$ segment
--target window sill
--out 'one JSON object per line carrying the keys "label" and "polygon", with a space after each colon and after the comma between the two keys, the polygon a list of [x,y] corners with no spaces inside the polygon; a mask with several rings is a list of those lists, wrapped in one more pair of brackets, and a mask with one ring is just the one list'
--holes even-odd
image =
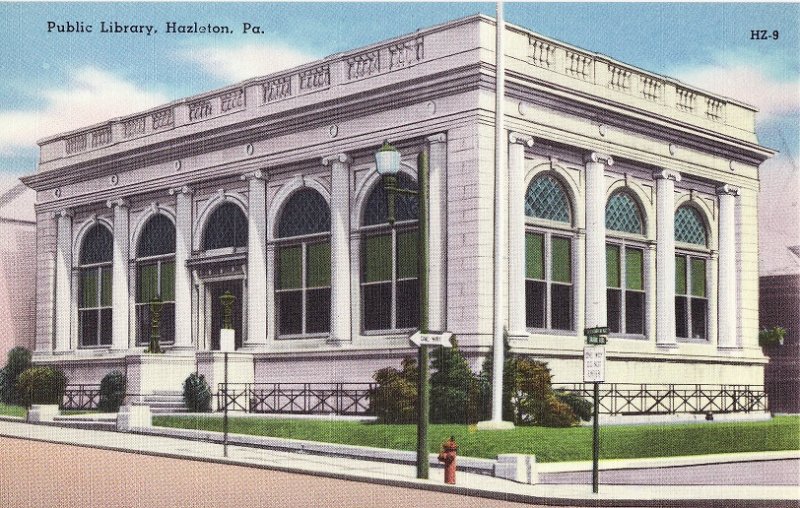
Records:
{"label": "window sill", "polygon": [[700,338],[686,338],[676,337],[676,342],[680,343],[691,344],[698,344],[709,345],[712,343],[708,339]]}
{"label": "window sill", "polygon": [[545,329],[531,328],[526,329],[529,334],[542,335],[549,335],[566,336],[575,337],[579,334],[574,330]]}
{"label": "window sill", "polygon": [[373,330],[366,331],[366,330],[361,332],[362,336],[367,337],[384,337],[388,339],[403,338],[407,338],[413,333],[419,329],[417,328],[405,328],[401,329]]}
{"label": "window sill", "polygon": [[327,333],[309,334],[300,334],[280,335],[276,336],[276,341],[306,340],[317,339],[326,339],[330,337],[330,334],[326,332]]}
{"label": "window sill", "polygon": [[619,339],[632,340],[643,341],[647,341],[647,337],[642,334],[623,334],[611,333],[607,336],[610,338]]}

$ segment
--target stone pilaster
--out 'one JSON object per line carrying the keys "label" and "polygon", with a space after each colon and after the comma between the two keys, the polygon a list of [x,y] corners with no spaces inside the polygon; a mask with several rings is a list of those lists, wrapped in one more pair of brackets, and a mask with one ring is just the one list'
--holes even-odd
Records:
{"label": "stone pilaster", "polygon": [[123,199],[116,199],[107,201],[107,206],[113,209],[113,254],[112,277],[112,349],[127,349],[129,344],[130,319],[129,292],[129,275],[128,271],[129,255],[129,203]]}
{"label": "stone pilaster", "polygon": [[585,200],[585,223],[586,237],[585,260],[586,269],[585,282],[586,286],[585,313],[585,327],[602,327],[607,326],[606,289],[605,221],[606,193],[604,177],[606,167],[613,165],[613,160],[609,155],[593,152],[586,157],[585,162],[586,181]]}
{"label": "stone pilaster", "polygon": [[739,194],[739,188],[725,184],[717,189],[717,193],[719,201],[719,248],[717,289],[718,287],[717,318],[718,348],[736,348],[741,346],[737,336],[737,297],[736,240],[735,211],[736,198]]}
{"label": "stone pilaster", "polygon": [[656,184],[656,300],[657,307],[656,324],[656,346],[663,348],[676,347],[675,284],[675,258],[674,217],[675,209],[674,186],[675,182],[680,182],[681,178],[680,173],[670,170],[664,170],[653,173]]}
{"label": "stone pilaster", "polygon": [[429,276],[428,280],[429,294],[429,330],[445,330],[447,326],[446,305],[446,291],[447,255],[446,246],[447,236],[447,139],[446,134],[440,133],[427,138],[429,145],[429,198],[428,216]]}
{"label": "stone pilaster", "polygon": [[241,176],[248,181],[249,210],[248,219],[247,295],[247,333],[243,348],[247,350],[266,348],[267,338],[267,300],[269,296],[267,292],[267,227],[266,174],[260,169]]}
{"label": "stone pilaster", "polygon": [[185,350],[192,349],[192,321],[190,317],[192,313],[192,279],[190,271],[186,265],[187,259],[191,256],[192,240],[192,189],[186,186],[171,189],[170,194],[175,196],[176,226],[175,275],[175,340],[173,350]]}
{"label": "stone pilaster", "polygon": [[534,146],[534,139],[530,136],[512,132],[509,136],[508,207],[508,221],[509,231],[508,236],[509,258],[508,291],[508,327],[509,340],[527,338],[526,326],[525,257],[525,195],[526,189],[524,184],[525,172],[525,148]]}
{"label": "stone pilaster", "polygon": [[348,342],[352,341],[352,315],[350,301],[351,297],[350,258],[350,199],[351,189],[350,166],[352,159],[344,153],[323,158],[322,165],[331,167],[331,321],[330,342],[335,343]]}
{"label": "stone pilaster", "polygon": [[57,222],[57,246],[55,280],[55,352],[62,352],[69,351],[72,347],[71,337],[72,281],[72,265],[73,261],[72,242],[73,211],[68,209],[53,214]]}

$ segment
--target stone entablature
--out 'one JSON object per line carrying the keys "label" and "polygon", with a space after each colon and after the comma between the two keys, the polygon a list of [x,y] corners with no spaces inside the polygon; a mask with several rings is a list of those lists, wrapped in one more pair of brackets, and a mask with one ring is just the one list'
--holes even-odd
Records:
{"label": "stone entablature", "polygon": [[[393,81],[440,73],[444,67],[495,61],[488,40],[493,39],[494,19],[479,14],[357,50],[339,54],[289,70],[249,80],[218,90],[183,99],[143,112],[40,140],[40,171],[51,170],[106,154],[101,149],[156,135],[151,142],[166,140],[220,125],[199,126],[204,122],[230,116],[221,125],[227,125],[331,98],[358,92],[375,84],[360,85],[362,81],[395,72],[403,72],[402,79],[395,77]],[[649,113],[708,130],[713,130],[740,140],[755,143],[754,127],[755,107],[688,86],[676,80],[647,72],[596,53],[588,52],[511,25],[507,25],[507,72],[510,78],[516,73],[543,80],[580,93],[636,107]],[[71,157],[84,155],[77,161]],[[179,128],[198,125],[187,130]]]}

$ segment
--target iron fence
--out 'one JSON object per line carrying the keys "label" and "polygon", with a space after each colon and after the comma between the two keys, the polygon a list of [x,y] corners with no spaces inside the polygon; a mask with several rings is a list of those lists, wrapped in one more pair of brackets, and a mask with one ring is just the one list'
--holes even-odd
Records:
{"label": "iron fence", "polygon": [[64,410],[89,410],[98,409],[100,402],[100,384],[79,384],[77,385],[67,385],[62,401],[60,408]]}
{"label": "iron fence", "polygon": [[[358,415],[370,415],[369,393],[377,386],[373,383],[342,383],[322,384],[300,383],[229,383],[227,392],[228,396],[228,409],[256,413],[317,414]],[[225,407],[225,384],[220,382],[217,393],[217,408]]]}
{"label": "iron fence", "polygon": [[[600,414],[617,415],[691,414],[724,413],[767,411],[767,396],[763,385],[720,385],[698,384],[647,384],[601,383],[599,387],[599,410]],[[593,393],[593,383],[555,384],[554,389],[567,390],[591,401]]]}

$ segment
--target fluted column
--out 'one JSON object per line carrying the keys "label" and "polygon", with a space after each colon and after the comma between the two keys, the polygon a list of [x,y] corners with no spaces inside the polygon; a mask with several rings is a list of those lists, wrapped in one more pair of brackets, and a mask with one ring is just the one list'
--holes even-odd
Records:
{"label": "fluted column", "polygon": [[352,338],[352,315],[350,302],[351,298],[350,255],[350,166],[352,159],[344,153],[322,158],[323,165],[331,167],[331,323],[330,342],[336,343],[343,342],[350,342]]}
{"label": "fluted column", "polygon": [[446,312],[446,279],[447,265],[446,236],[447,214],[447,139],[446,134],[440,133],[427,138],[429,145],[429,196],[428,221],[429,273],[428,285],[429,291],[429,306],[428,325],[431,330],[443,330],[447,327]]}
{"label": "fluted column", "polygon": [[674,183],[681,181],[680,173],[669,170],[663,170],[653,173],[656,184],[656,302],[657,309],[656,322],[656,345],[665,348],[676,347],[675,282],[675,259],[674,216],[675,210]]}
{"label": "fluted column", "polygon": [[613,166],[613,160],[609,155],[593,152],[586,157],[585,162],[586,181],[585,202],[585,224],[586,238],[585,259],[586,269],[585,282],[586,286],[585,311],[585,328],[607,326],[606,289],[605,219],[606,192],[604,178],[606,166]]}
{"label": "fluted column", "polygon": [[719,201],[719,243],[718,276],[717,328],[719,348],[735,348],[740,347],[737,335],[737,283],[735,213],[736,198],[739,194],[739,188],[727,184],[716,189]]}
{"label": "fluted column", "polygon": [[525,206],[524,202],[526,189],[524,184],[525,172],[525,148],[534,146],[534,139],[530,136],[512,132],[509,136],[508,207],[508,223],[509,231],[508,235],[509,257],[508,292],[508,317],[509,339],[524,338],[528,336],[526,330],[526,309],[525,276],[526,257],[525,246]]}
{"label": "fluted column", "polygon": [[129,203],[123,199],[116,199],[107,201],[107,206],[113,209],[113,251],[112,284],[112,349],[127,349],[129,344],[129,333],[130,329],[129,316],[129,272],[128,268],[129,258]]}
{"label": "fluted column", "polygon": [[243,345],[243,349],[266,349],[267,335],[267,253],[266,249],[267,238],[266,176],[262,170],[258,170],[242,175],[242,179],[248,180],[249,191],[247,280],[247,332],[246,341]]}
{"label": "fluted column", "polygon": [[175,277],[175,335],[174,350],[185,350],[192,349],[192,323],[191,319],[192,311],[191,299],[192,291],[192,282],[190,270],[186,267],[186,263],[191,254],[192,242],[192,189],[186,186],[171,189],[169,193],[175,196],[176,224]]}
{"label": "fluted column", "polygon": [[71,339],[72,290],[71,286],[72,278],[72,238],[73,210],[66,209],[54,214],[57,221],[57,248],[55,278],[55,352],[62,352],[68,351],[72,348]]}

